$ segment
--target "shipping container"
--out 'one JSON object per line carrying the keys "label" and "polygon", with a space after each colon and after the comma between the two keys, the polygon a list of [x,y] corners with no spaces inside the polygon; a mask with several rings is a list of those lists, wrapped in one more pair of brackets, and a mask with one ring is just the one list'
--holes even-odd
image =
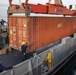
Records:
{"label": "shipping container", "polygon": [[32,17],[32,16],[27,18],[25,17],[10,16],[8,21],[9,27],[9,37],[10,45],[13,47],[20,49],[22,42],[24,41],[30,44],[28,49],[30,52],[35,50],[46,45],[56,41],[65,37],[71,35],[75,32],[76,32],[76,24],[75,20],[76,20],[74,17]]}

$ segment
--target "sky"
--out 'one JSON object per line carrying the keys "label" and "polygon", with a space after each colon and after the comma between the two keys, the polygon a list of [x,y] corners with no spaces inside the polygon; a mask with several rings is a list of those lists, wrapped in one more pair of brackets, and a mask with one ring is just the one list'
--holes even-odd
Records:
{"label": "sky", "polygon": [[[0,3],[0,18],[2,18],[7,21],[7,11],[9,3],[8,0],[1,0]],[[62,0],[62,1],[64,5],[65,6],[69,7],[69,5],[72,5],[76,3],[76,0]],[[47,0],[29,0],[28,4],[29,3],[31,3],[35,4],[40,3],[41,4],[45,4],[49,1]],[[18,4],[18,0],[13,0],[12,4],[13,3],[14,4]],[[21,0],[21,2],[24,2],[26,0]],[[55,0],[52,0],[52,4],[53,2]]]}
{"label": "sky", "polygon": [[[76,0],[62,0],[63,4],[67,6],[67,7],[72,4],[74,4],[76,1]],[[29,0],[29,3],[44,3],[44,4],[49,1],[47,0]],[[7,4],[8,6],[8,0],[1,0],[0,3],[1,4]],[[18,3],[18,0],[13,0],[13,3]],[[21,0],[21,2],[24,2],[26,0]],[[54,0],[51,1],[53,2]]]}

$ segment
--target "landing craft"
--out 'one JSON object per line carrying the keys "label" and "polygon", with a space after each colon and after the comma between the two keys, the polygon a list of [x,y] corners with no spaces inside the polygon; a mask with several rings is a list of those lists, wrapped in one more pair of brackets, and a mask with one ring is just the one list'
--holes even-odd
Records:
{"label": "landing craft", "polygon": [[[54,0],[55,3],[54,4],[50,4],[50,0],[45,4],[30,4],[29,5],[28,0],[25,1],[25,3],[21,3],[21,5],[17,5],[11,4],[12,0],[9,1],[10,7],[8,9],[8,20],[9,42],[9,46],[20,51],[22,42],[26,42],[27,44],[31,43],[31,44],[28,49],[28,52],[31,53],[36,53],[35,56],[35,57],[30,58],[16,66],[16,68],[6,72],[10,75],[9,73],[13,72],[14,75],[23,75],[21,74],[30,75],[46,75],[50,72],[51,72],[67,59],[70,55],[74,53],[76,48],[76,11],[67,9],[63,4],[61,0]],[[4,72],[3,75],[5,74],[6,75]]]}

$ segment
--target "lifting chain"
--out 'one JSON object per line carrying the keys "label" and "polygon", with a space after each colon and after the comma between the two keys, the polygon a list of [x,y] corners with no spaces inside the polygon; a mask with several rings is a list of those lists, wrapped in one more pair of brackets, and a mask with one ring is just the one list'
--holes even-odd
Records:
{"label": "lifting chain", "polygon": [[30,16],[31,8],[29,6],[25,6],[25,14],[27,18],[28,16],[29,14]]}

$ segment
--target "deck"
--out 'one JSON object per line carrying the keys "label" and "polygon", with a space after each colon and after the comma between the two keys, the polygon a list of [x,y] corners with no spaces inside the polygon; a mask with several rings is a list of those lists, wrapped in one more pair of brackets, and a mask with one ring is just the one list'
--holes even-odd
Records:
{"label": "deck", "polygon": [[20,51],[16,50],[13,49],[12,51],[7,54],[0,55],[0,58],[1,56],[3,60],[1,64],[7,67],[9,66],[13,66],[18,64],[22,62],[23,60],[22,55]]}

